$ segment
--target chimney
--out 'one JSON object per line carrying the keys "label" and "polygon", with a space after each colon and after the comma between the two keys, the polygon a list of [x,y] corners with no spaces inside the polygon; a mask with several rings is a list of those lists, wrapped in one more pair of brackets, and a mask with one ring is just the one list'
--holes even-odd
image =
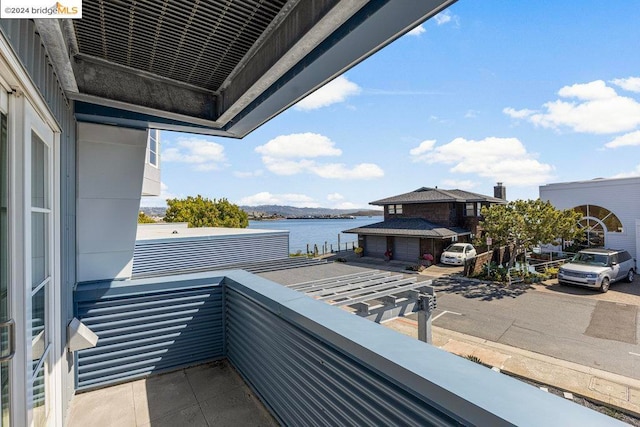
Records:
{"label": "chimney", "polygon": [[504,187],[502,182],[497,182],[497,184],[494,188],[494,197],[506,200],[506,187]]}

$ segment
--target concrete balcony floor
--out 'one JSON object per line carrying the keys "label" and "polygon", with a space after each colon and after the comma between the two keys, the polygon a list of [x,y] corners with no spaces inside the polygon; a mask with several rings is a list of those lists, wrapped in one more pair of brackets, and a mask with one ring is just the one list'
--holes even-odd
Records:
{"label": "concrete balcony floor", "polygon": [[72,401],[68,416],[66,427],[84,427],[88,426],[101,427],[132,427],[145,426],[158,427],[191,426],[195,427],[230,426],[278,426],[276,422],[234,369],[225,361],[219,361],[179,370],[93,391],[77,394]]}

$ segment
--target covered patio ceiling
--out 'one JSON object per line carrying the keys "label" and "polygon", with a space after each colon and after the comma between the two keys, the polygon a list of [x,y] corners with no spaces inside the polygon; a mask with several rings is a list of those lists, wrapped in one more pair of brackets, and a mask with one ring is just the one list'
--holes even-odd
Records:
{"label": "covered patio ceiling", "polygon": [[448,7],[456,0],[269,0],[188,1],[184,0],[98,0],[83,3],[83,18],[76,20],[35,20],[68,98],[76,101],[76,115],[79,120],[133,127],[147,127],[237,137],[241,137],[422,22]]}

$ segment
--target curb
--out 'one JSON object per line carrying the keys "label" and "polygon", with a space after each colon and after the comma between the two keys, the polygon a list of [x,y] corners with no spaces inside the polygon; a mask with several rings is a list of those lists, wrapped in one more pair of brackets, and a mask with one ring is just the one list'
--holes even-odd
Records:
{"label": "curb", "polygon": [[[452,340],[467,344],[482,349],[496,351],[514,358],[520,357],[529,359],[565,370],[569,370],[592,378],[591,381],[596,378],[627,388],[630,394],[634,389],[640,393],[640,380],[630,378],[617,374],[581,365],[542,354],[490,341],[480,338],[433,326],[433,332],[443,338],[448,342]],[[595,388],[593,395],[586,393],[586,389],[565,384],[554,384],[547,380],[528,376],[514,370],[508,366],[496,366],[501,372],[516,379],[525,379],[541,385],[545,385],[557,389],[570,392],[577,396],[601,406],[608,407],[636,418],[640,418],[640,407],[627,399],[628,405],[624,406],[615,402],[616,400],[621,403],[626,401],[611,395],[608,401],[597,397]],[[395,319],[401,323],[417,327],[417,321],[405,318],[399,317]],[[447,352],[443,346],[436,346]],[[494,368],[490,363],[489,369]],[[629,406],[638,407],[636,409]]]}

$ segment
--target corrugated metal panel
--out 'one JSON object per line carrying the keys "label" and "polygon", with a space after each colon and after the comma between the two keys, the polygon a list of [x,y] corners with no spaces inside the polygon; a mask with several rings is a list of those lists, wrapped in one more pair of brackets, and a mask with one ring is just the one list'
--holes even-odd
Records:
{"label": "corrugated metal panel", "polygon": [[136,242],[134,254],[132,276],[137,277],[152,274],[172,273],[211,269],[215,269],[224,266],[252,262],[269,261],[288,257],[288,234],[267,235],[259,234],[250,236],[227,236],[218,238],[202,239],[175,239],[158,242],[140,240]]}
{"label": "corrugated metal panel", "polygon": [[255,389],[283,425],[410,425],[457,424],[454,420],[419,398],[368,368],[360,361],[342,352],[301,328],[286,321],[274,313],[239,293],[227,287],[225,294],[226,308],[226,337],[227,357]]}
{"label": "corrugated metal panel", "polygon": [[107,286],[103,292],[97,291],[95,284],[79,285],[76,294],[76,316],[100,337],[96,348],[79,351],[77,355],[77,389],[83,389],[113,384],[180,366],[184,366],[222,357],[224,353],[223,344],[223,294],[219,279],[212,279],[203,284],[186,281],[167,282],[163,280],[131,281],[117,283],[117,292],[109,291],[113,287]]}

